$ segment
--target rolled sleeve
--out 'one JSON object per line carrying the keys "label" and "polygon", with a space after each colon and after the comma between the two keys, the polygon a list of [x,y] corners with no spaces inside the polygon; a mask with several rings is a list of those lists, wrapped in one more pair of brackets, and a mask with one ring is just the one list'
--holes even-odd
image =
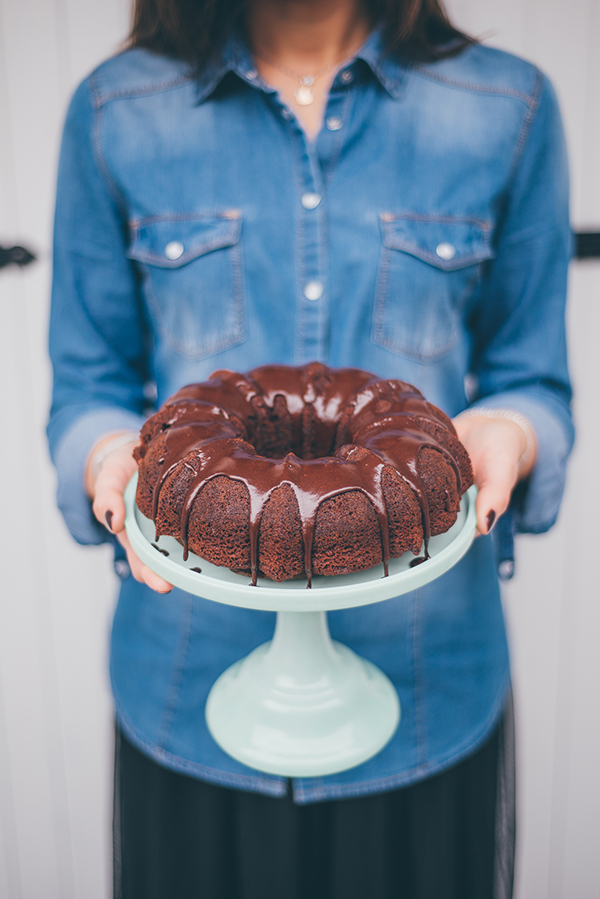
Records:
{"label": "rolled sleeve", "polygon": [[86,80],[75,93],[66,118],[59,166],[55,223],[53,284],[50,326],[50,353],[54,368],[53,400],[48,431],[50,452],[58,474],[58,505],[72,534],[78,542],[97,544],[111,539],[109,533],[95,521],[84,485],[85,464],[91,449],[106,434],[124,430],[140,430],[147,404],[144,391],[151,378],[148,371],[148,331],[140,299],[135,272],[126,256],[128,225],[116,185],[110,182],[94,138],[101,119],[99,106],[95,99],[93,79]]}
{"label": "rolled sleeve", "polygon": [[509,510],[495,529],[506,536],[498,558],[510,559],[513,532],[545,532],[556,520],[564,488],[567,457],[574,441],[570,410],[571,390],[567,365],[565,310],[568,265],[572,246],[568,209],[568,176],[566,150],[559,109],[551,84],[539,72],[537,87],[523,127],[512,179],[506,194],[500,224],[494,236],[495,259],[488,265],[478,303],[472,311],[473,350],[470,370],[476,384],[472,405],[511,409],[527,418],[535,433],[537,445],[536,463],[530,476],[515,488]]}

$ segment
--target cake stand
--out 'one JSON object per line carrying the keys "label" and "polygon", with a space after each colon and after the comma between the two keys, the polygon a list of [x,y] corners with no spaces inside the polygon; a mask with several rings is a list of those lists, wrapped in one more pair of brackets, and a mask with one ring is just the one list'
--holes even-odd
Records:
{"label": "cake stand", "polygon": [[464,495],[456,524],[445,534],[430,539],[428,561],[409,567],[415,558],[411,552],[389,562],[389,577],[383,577],[383,565],[347,576],[315,576],[308,591],[305,578],[281,583],[259,578],[257,586],[251,586],[249,577],[218,567],[190,553],[184,562],[182,546],[172,537],[155,538],[154,523],[142,515],[135,503],[137,473],[130,482],[125,493],[127,531],[133,550],[153,571],[184,591],[226,604],[278,613],[274,637],[226,670],[213,685],[206,704],[206,719],[211,736],[232,758],[260,771],[283,776],[313,777],[336,773],[362,763],[380,751],[393,736],[401,716],[397,693],[388,678],[375,666],[329,636],[326,611],[372,604],[412,591],[445,573],[467,552],[476,530],[474,486]]}

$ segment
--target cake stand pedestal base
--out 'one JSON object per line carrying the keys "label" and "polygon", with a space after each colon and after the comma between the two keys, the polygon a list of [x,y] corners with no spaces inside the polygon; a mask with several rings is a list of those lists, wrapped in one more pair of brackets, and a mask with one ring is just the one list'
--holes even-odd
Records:
{"label": "cake stand pedestal base", "polygon": [[264,772],[293,777],[309,777],[335,773],[360,764],[379,752],[395,732],[400,716],[400,708],[396,692],[388,678],[376,667],[330,637],[325,612],[278,612],[274,638],[225,671],[214,684],[207,701],[206,716],[209,729],[216,742],[236,760]]}

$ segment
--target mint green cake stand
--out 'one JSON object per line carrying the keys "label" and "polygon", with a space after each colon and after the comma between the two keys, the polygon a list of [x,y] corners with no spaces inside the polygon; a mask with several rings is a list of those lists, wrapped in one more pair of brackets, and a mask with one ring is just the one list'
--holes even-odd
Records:
{"label": "mint green cake stand", "polygon": [[277,612],[274,637],[226,670],[213,685],[206,704],[206,720],[212,737],[232,758],[260,771],[288,777],[310,777],[332,774],[359,765],[380,751],[392,737],[401,718],[397,693],[388,678],[375,666],[330,637],[325,611],[354,607],[379,602],[416,589],[445,573],[467,552],[476,531],[474,486],[464,496],[456,524],[445,534],[430,539],[430,560],[411,568],[412,552],[390,561],[388,578],[382,576],[382,565],[355,574],[330,577],[314,576],[312,590],[307,590],[304,578],[280,583],[261,578],[254,588],[247,577],[217,566],[191,554],[184,563],[182,546],[172,537],[161,537],[156,543],[153,523],[142,515],[135,504],[136,473],[124,494],[127,508],[126,529],[134,551],[153,571],[185,591],[225,604]]}

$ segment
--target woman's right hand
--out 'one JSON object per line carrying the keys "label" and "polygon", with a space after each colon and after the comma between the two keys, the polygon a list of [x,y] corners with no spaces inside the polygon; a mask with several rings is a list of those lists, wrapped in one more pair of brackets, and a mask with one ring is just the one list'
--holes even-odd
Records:
{"label": "woman's right hand", "polygon": [[99,452],[118,435],[112,434],[99,441],[93,448],[86,470],[86,489],[93,502],[93,513],[100,523],[114,533],[125,550],[132,575],[138,581],[163,594],[170,592],[173,586],[146,566],[133,551],[125,529],[125,521],[126,511],[124,499],[124,492],[127,484],[138,466],[131,452],[138,442],[134,439],[117,447],[105,456],[95,472],[92,461]]}

